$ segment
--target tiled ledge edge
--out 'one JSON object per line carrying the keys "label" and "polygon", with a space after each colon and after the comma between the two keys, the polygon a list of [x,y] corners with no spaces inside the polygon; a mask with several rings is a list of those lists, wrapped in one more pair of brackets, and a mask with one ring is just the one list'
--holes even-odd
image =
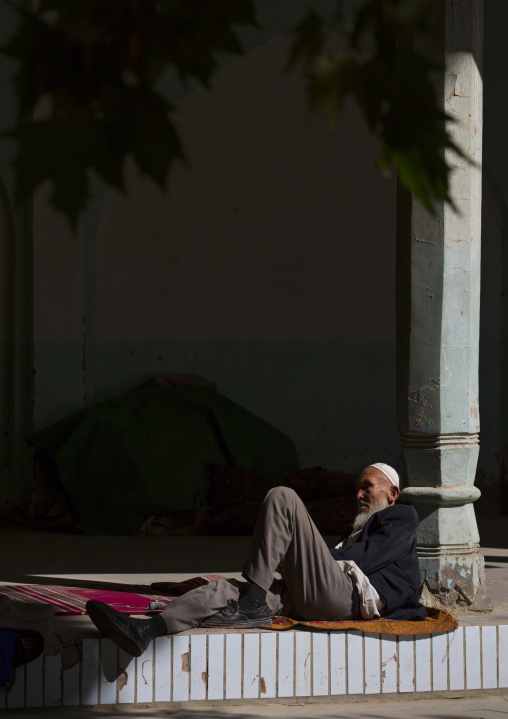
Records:
{"label": "tiled ledge edge", "polygon": [[15,708],[196,702],[221,702],[299,697],[367,699],[369,695],[421,695],[436,692],[467,692],[508,688],[508,625],[460,627],[451,634],[406,636],[370,635],[355,631],[330,633],[301,631],[179,635],[157,638],[141,657],[133,659],[108,639],[84,638],[79,649],[79,661],[69,668],[64,668],[61,654],[42,657],[18,669],[14,686],[7,697],[0,695],[0,708]]}

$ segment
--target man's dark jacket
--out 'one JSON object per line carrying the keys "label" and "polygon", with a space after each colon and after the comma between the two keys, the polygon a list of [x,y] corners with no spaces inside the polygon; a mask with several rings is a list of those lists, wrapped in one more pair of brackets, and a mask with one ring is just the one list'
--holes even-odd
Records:
{"label": "man's dark jacket", "polygon": [[382,616],[391,619],[425,619],[427,612],[419,602],[420,575],[416,547],[416,538],[418,523],[418,516],[413,506],[396,504],[372,515],[366,523],[359,537],[348,550],[329,548],[334,559],[354,561],[363,572],[386,603]]}

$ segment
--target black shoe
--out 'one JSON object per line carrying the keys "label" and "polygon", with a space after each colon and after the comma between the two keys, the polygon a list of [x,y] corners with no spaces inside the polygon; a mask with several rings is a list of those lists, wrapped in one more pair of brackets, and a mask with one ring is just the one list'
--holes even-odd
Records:
{"label": "black shoe", "polygon": [[126,615],[118,612],[109,606],[96,600],[89,600],[86,605],[86,610],[92,621],[102,634],[115,642],[125,651],[132,656],[139,657],[146,649],[149,646],[152,636],[145,631]]}
{"label": "black shoe", "polygon": [[200,626],[205,627],[242,627],[265,626],[271,623],[271,614],[266,603],[258,607],[252,608],[240,608],[238,601],[230,601],[227,606],[201,623]]}

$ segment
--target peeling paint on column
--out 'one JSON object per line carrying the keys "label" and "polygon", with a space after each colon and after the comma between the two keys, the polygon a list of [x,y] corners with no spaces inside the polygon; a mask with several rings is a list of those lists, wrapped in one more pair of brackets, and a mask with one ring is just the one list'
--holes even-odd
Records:
{"label": "peeling paint on column", "polygon": [[128,672],[124,669],[120,667],[119,670],[119,675],[117,678],[116,682],[117,686],[117,690],[120,692],[128,683],[128,676],[129,678]]}

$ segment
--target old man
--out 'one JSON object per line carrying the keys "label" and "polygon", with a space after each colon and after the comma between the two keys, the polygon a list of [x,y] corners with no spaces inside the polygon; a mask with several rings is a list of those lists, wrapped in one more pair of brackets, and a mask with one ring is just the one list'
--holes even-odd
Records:
{"label": "old man", "polygon": [[[350,533],[334,548],[328,548],[302,502],[293,490],[281,486],[268,491],[260,512],[243,572],[246,583],[242,592],[241,583],[225,579],[216,579],[173,600],[164,611],[150,619],[131,618],[93,599],[87,603],[88,614],[99,630],[133,656],[141,656],[154,636],[176,633],[197,625],[215,627],[253,627],[270,625],[272,615],[282,615],[303,620],[326,620],[369,619],[381,616],[393,619],[424,619],[427,611],[418,602],[420,578],[416,550],[418,517],[413,507],[396,503],[400,492],[398,474],[392,467],[378,462],[365,468],[356,481],[357,514]],[[278,570],[282,579],[273,578]]]}

